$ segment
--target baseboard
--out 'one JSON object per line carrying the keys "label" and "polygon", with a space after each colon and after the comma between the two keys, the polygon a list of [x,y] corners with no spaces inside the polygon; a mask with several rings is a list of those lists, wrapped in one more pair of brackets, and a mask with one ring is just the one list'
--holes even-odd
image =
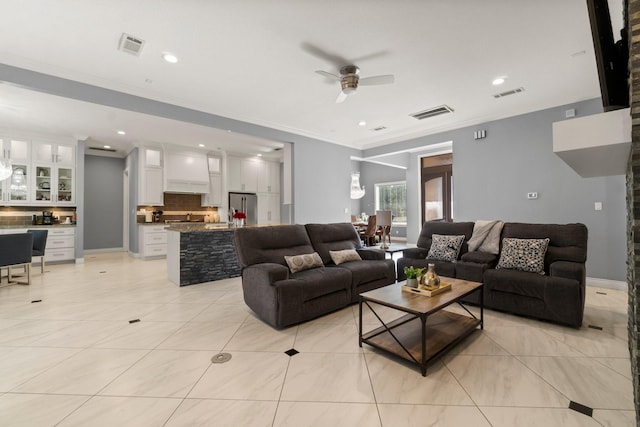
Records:
{"label": "baseboard", "polygon": [[107,253],[118,252],[123,252],[126,250],[122,247],[118,247],[120,248],[109,248],[89,249],[85,249],[84,252],[86,254]]}
{"label": "baseboard", "polygon": [[595,278],[587,277],[586,280],[586,285],[589,286],[598,287],[617,290],[622,290],[627,291],[628,287],[627,283],[623,281],[618,281],[606,279]]}

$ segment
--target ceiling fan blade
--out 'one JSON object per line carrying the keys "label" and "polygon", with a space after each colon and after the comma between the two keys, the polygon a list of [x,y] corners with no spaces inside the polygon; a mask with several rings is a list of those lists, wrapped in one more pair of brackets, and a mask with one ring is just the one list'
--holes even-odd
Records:
{"label": "ceiling fan blade", "polygon": [[328,72],[321,70],[316,70],[315,72],[318,74],[328,78],[334,80],[340,81],[341,78],[338,76]]}
{"label": "ceiling fan blade", "polygon": [[312,55],[327,61],[332,64],[337,68],[339,68],[347,64],[351,62],[343,57],[339,55],[331,53],[319,47],[308,42],[303,42],[301,45],[302,49]]}
{"label": "ceiling fan blade", "polygon": [[377,85],[392,84],[395,80],[394,75],[381,75],[377,76],[374,76],[362,78],[359,79],[359,85]]}
{"label": "ceiling fan blade", "polygon": [[341,103],[345,101],[348,95],[345,92],[341,91],[340,92],[336,100],[336,103]]}

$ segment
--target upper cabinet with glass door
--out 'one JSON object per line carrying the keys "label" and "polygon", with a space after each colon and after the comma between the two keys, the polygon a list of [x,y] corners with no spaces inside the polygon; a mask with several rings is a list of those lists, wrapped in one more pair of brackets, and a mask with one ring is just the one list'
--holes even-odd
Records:
{"label": "upper cabinet with glass door", "polygon": [[0,183],[0,204],[7,205],[9,204],[14,205],[24,204],[28,203],[30,166],[29,161],[30,142],[26,141],[16,140],[9,138],[0,138],[0,156],[11,164],[12,176]]}
{"label": "upper cabinet with glass door", "polygon": [[74,183],[75,167],[75,146],[45,142],[33,142],[33,146],[32,161],[34,173],[32,196],[35,203],[44,204],[54,204],[71,205],[75,203]]}

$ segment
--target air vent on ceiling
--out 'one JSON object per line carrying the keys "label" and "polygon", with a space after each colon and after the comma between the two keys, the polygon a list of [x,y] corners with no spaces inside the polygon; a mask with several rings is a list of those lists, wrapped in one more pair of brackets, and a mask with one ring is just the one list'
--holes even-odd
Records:
{"label": "air vent on ceiling", "polygon": [[421,120],[439,115],[444,114],[450,113],[454,111],[452,108],[446,105],[442,105],[437,107],[425,110],[417,113],[411,114],[411,116],[419,120]]}
{"label": "air vent on ceiling", "polygon": [[380,127],[373,128],[372,131],[376,132],[385,130],[388,128],[385,126],[378,126]]}
{"label": "air vent on ceiling", "polygon": [[94,150],[108,152],[116,152],[116,150],[111,148],[95,147],[89,147],[90,150]]}
{"label": "air vent on ceiling", "polygon": [[494,98],[499,98],[507,96],[512,95],[519,93],[524,92],[524,88],[522,87],[520,87],[518,88],[500,93],[494,95],[493,94]]}
{"label": "air vent on ceiling", "polygon": [[145,41],[130,35],[123,33],[120,40],[119,46],[119,50],[133,55],[138,56],[144,45]]}

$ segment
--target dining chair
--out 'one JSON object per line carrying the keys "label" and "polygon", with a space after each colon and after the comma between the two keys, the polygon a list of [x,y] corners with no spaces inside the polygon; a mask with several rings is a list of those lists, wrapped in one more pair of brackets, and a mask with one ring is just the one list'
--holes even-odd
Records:
{"label": "dining chair", "polygon": [[35,230],[26,230],[33,235],[33,240],[32,257],[40,257],[41,263],[41,274],[45,273],[44,272],[45,262],[45,251],[48,234],[48,230],[37,229]]}
{"label": "dining chair", "polygon": [[366,246],[371,246],[375,245],[376,235],[376,215],[370,215],[368,219],[367,227],[359,233],[361,238]]}
{"label": "dining chair", "polygon": [[14,267],[20,267],[24,266],[26,275],[27,285],[30,284],[30,268],[32,256],[33,240],[33,235],[29,233],[10,234],[0,235],[0,268],[8,268],[8,282],[12,282],[12,274],[11,269]]}

